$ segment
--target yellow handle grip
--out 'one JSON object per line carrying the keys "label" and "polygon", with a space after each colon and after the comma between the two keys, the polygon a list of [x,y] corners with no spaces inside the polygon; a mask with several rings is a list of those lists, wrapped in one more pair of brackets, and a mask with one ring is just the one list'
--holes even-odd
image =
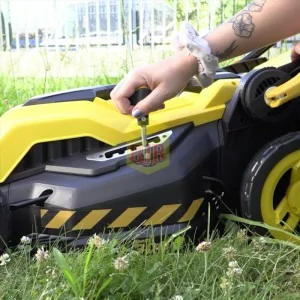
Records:
{"label": "yellow handle grip", "polygon": [[300,97],[300,73],[288,81],[281,85],[277,87],[272,87],[268,89],[265,93],[265,101],[270,107],[274,108],[278,107],[283,104],[296,98]]}

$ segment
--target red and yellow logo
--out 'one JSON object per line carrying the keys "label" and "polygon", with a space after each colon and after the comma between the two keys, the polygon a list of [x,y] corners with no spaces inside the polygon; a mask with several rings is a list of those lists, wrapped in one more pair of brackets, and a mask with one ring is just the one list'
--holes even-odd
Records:
{"label": "red and yellow logo", "polygon": [[127,157],[127,164],[131,167],[141,172],[149,175],[160,170],[169,166],[170,160],[170,154],[169,139],[165,139],[163,143],[155,144],[157,143],[151,143],[145,148],[141,146],[137,147],[133,145],[134,146],[129,146],[129,153]]}

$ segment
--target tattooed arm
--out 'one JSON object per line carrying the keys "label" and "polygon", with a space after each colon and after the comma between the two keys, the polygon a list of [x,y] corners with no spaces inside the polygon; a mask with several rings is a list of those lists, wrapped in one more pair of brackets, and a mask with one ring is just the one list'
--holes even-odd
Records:
{"label": "tattooed arm", "polygon": [[[218,57],[220,62],[246,53],[294,35],[300,31],[300,23],[299,19],[300,11],[300,0],[255,0],[229,20],[216,28],[204,37],[208,42],[212,51],[212,54]],[[111,97],[114,103],[120,112],[138,117],[156,110],[163,107],[165,101],[175,96],[185,87],[188,82],[198,71],[198,66],[197,59],[193,56],[179,55],[177,54],[154,64],[147,65],[131,71],[111,92]],[[140,102],[133,108],[128,99],[139,86],[148,86],[152,91],[150,95]],[[292,53],[292,58],[296,58],[300,52],[300,45],[295,47]]]}
{"label": "tattooed arm", "polygon": [[255,0],[229,20],[210,32],[205,38],[208,42],[212,50],[212,53],[222,61],[238,56],[294,35],[300,32],[300,24],[299,20],[300,4],[300,0]]}

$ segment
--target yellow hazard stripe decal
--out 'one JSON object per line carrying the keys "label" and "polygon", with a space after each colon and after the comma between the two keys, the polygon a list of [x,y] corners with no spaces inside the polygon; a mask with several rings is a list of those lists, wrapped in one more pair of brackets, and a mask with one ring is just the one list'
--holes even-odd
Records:
{"label": "yellow hazard stripe decal", "polygon": [[[99,210],[92,210],[74,225],[71,231],[80,230],[87,230],[92,229],[110,213],[113,209],[101,209]],[[118,228],[127,227],[148,208],[146,207],[132,207],[125,210],[107,225],[107,228]],[[159,225],[163,224],[168,218],[180,208],[182,204],[172,204],[168,205],[163,205],[147,219],[142,220],[144,226]],[[66,224],[67,221],[74,215],[78,217],[79,211],[59,211],[54,216],[43,228],[55,229],[59,229]],[[183,215],[177,222],[180,223],[191,221],[196,215],[204,200],[204,198],[200,198],[193,201]],[[40,211],[40,218],[46,217],[46,213],[52,211],[42,208]]]}
{"label": "yellow hazard stripe decal", "polygon": [[147,207],[137,207],[133,208],[129,208],[124,211],[117,219],[108,226],[108,228],[116,228],[125,227],[129,226],[131,222],[135,220]]}
{"label": "yellow hazard stripe decal", "polygon": [[76,230],[91,229],[108,214],[111,210],[112,209],[108,209],[104,210],[94,210],[92,211],[85,217],[75,226],[74,226],[72,230]]}
{"label": "yellow hazard stripe decal", "polygon": [[165,205],[163,206],[153,215],[143,224],[145,225],[159,225],[161,224],[177,210],[181,205],[182,204],[174,204],[172,205]]}
{"label": "yellow hazard stripe decal", "polygon": [[202,204],[204,200],[204,198],[199,198],[201,199],[194,200],[191,204],[189,208],[184,215],[180,218],[178,222],[180,223],[183,222],[187,222],[193,219],[195,216],[197,212]]}
{"label": "yellow hazard stripe decal", "polygon": [[43,217],[47,212],[47,210],[46,209],[42,209],[41,208],[40,213],[41,218],[43,218]]}
{"label": "yellow hazard stripe decal", "polygon": [[75,212],[76,211],[61,211],[57,213],[53,218],[45,227],[47,228],[56,229],[60,229],[68,220]]}

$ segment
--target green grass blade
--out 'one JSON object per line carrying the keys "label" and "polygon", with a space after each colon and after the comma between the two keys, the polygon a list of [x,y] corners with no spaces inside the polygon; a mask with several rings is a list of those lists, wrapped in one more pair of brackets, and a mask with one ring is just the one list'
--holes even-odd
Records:
{"label": "green grass blade", "polygon": [[92,251],[94,247],[94,245],[95,244],[91,243],[86,259],[85,263],[84,272],[83,290],[84,295],[85,294],[86,280],[87,282],[88,269],[89,265],[92,255]]}
{"label": "green grass blade", "polygon": [[168,238],[164,245],[164,249],[165,248],[175,239],[179,236],[186,232],[187,231],[192,227],[190,225],[188,226],[185,228],[184,228],[173,234]]}
{"label": "green grass blade", "polygon": [[105,280],[98,291],[95,299],[99,299],[99,297],[103,290],[107,287],[108,287],[108,286],[111,282],[113,278],[111,277],[110,277],[106,280]]}
{"label": "green grass blade", "polygon": [[260,227],[271,231],[275,231],[283,233],[300,242],[300,237],[297,235],[283,229],[281,229],[277,227],[272,226],[262,222],[256,221],[251,220],[240,217],[234,215],[228,214],[223,214],[219,216],[222,218],[231,221],[238,222],[246,224],[257,227]]}
{"label": "green grass blade", "polygon": [[72,276],[71,270],[65,258],[62,254],[57,248],[53,248],[53,253],[57,264],[60,269],[64,275],[66,279],[69,283],[76,297],[79,297],[80,295],[80,287],[74,276]]}

